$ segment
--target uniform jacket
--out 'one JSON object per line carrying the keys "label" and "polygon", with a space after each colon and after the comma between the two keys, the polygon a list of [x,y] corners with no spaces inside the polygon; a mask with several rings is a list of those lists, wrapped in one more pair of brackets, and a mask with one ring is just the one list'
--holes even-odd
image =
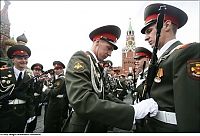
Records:
{"label": "uniform jacket", "polygon": [[100,95],[95,90],[92,84],[91,77],[91,67],[90,58],[87,56],[90,55],[95,66],[94,72],[96,84],[100,90],[98,82],[100,78],[100,74],[101,74],[96,61],[92,55],[81,51],[77,51],[71,58],[68,65],[66,72],[66,80],[67,92],[70,104],[74,110],[70,122],[64,129],[65,132],[84,132],[89,123],[92,123],[91,128],[89,127],[86,132],[105,132],[105,130],[102,126],[104,125],[117,127],[123,129],[129,130],[132,128],[134,116],[134,108],[129,105],[125,104],[121,104],[106,100],[100,99]]}
{"label": "uniform jacket", "polygon": [[[35,115],[34,109],[33,98],[33,91],[32,84],[33,82],[31,80],[30,84],[22,85],[23,86],[16,90],[17,86],[16,83],[16,79],[15,77],[13,68],[9,68],[0,71],[1,73],[1,86],[6,87],[8,87],[10,85],[15,84],[14,90],[13,90],[11,94],[7,99],[0,102],[1,103],[4,105],[7,105],[9,102],[9,100],[20,99],[26,101],[26,105],[27,109],[26,112],[27,118],[32,117]],[[24,76],[20,84],[22,84],[27,81],[31,78],[25,70]],[[1,92],[1,96],[6,93],[6,92],[2,93]]]}
{"label": "uniform jacket", "polygon": [[41,111],[42,105],[39,105],[43,102],[44,96],[44,94],[42,90],[43,88],[43,81],[38,81],[34,82],[34,100],[35,112],[36,116],[40,116],[41,115]]}
{"label": "uniform jacket", "polygon": [[[163,69],[163,75],[160,83],[154,82],[151,91],[151,95],[158,104],[159,106],[159,110],[163,111],[176,112],[177,128],[169,129],[171,128],[167,128],[166,129],[164,125],[158,126],[162,129],[157,131],[172,131],[176,130],[179,132],[200,132],[200,76],[199,72],[200,64],[200,43],[193,43],[183,46],[177,46],[182,44],[178,41],[171,45],[167,51],[161,56],[162,60],[160,62],[158,69]],[[175,48],[176,48],[170,55],[166,55]]]}
{"label": "uniform jacket", "polygon": [[65,82],[64,75],[60,75],[55,81],[54,83],[54,87],[51,89],[49,93],[50,93],[49,102],[48,106],[46,119],[44,128],[44,132],[57,132],[57,133],[61,131],[61,129],[64,118],[66,118],[68,110],[68,100],[66,94],[66,87]]}
{"label": "uniform jacket", "polygon": [[144,91],[144,87],[148,72],[148,68],[146,68],[146,70],[145,68],[143,73],[144,74],[140,73],[137,79],[137,80],[135,91],[137,92],[137,98],[136,103],[143,100],[144,98],[148,98],[149,97],[144,95],[147,95],[142,91]]}
{"label": "uniform jacket", "polygon": [[[7,68],[5,69],[0,71],[0,83],[1,90],[0,94],[1,98],[0,103],[0,132],[23,132],[26,124],[27,119],[34,116],[35,114],[33,100],[33,96],[32,81],[29,79],[31,78],[26,71],[25,71],[23,79],[20,81],[18,85],[17,84],[13,68]],[[26,103],[22,104],[9,104],[10,101],[17,99],[18,99],[26,101]],[[9,93],[8,97],[6,97],[2,98],[3,94],[4,95]],[[23,84],[27,81],[30,81],[30,84]],[[19,89],[20,84],[22,84],[22,85]],[[7,88],[12,87],[9,89]]]}

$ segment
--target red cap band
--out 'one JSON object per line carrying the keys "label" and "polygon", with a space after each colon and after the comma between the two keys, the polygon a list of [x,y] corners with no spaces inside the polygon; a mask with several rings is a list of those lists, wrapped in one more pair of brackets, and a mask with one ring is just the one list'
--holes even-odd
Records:
{"label": "red cap band", "polygon": [[14,51],[12,55],[27,55],[29,54],[25,51],[21,50],[16,50],[18,51]]}
{"label": "red cap band", "polygon": [[41,71],[41,67],[40,66],[36,66],[32,69],[40,69]]}
{"label": "red cap band", "polygon": [[138,52],[134,54],[136,55],[134,56],[140,56],[143,57],[141,56],[149,57],[149,58],[151,57],[147,54],[143,52]]}
{"label": "red cap band", "polygon": [[62,65],[56,64],[53,66],[56,68],[63,68]]}
{"label": "red cap band", "polygon": [[[171,20],[175,25],[179,26],[179,24],[175,17],[167,15],[165,15],[165,20],[164,18],[165,22],[167,20]],[[151,15],[147,17],[146,16],[145,23],[147,23],[152,20],[156,20],[158,15],[159,14],[152,14],[154,15]]]}
{"label": "red cap band", "polygon": [[102,37],[106,38],[112,41],[112,42],[116,42],[117,41],[117,37],[113,35],[108,33],[104,33],[104,34],[97,35],[93,37],[93,41],[94,41],[101,38]]}

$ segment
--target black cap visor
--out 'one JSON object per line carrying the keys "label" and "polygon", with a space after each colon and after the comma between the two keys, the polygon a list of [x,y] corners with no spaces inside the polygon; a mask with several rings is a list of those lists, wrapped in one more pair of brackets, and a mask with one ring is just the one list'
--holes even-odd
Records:
{"label": "black cap visor", "polygon": [[115,43],[108,39],[103,37],[100,38],[100,39],[105,41],[109,43],[111,45],[112,45],[114,50],[117,50],[118,48],[115,44]]}
{"label": "black cap visor", "polygon": [[146,29],[148,28],[157,22],[156,20],[152,20],[147,23],[146,24],[142,29],[141,32],[143,34],[145,34]]}

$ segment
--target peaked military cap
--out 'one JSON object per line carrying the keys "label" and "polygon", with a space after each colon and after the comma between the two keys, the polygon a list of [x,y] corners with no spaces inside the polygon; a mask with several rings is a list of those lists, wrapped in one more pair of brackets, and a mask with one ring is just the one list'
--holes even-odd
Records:
{"label": "peaked military cap", "polygon": [[31,51],[27,46],[23,45],[15,45],[11,47],[10,47],[7,52],[7,56],[11,59],[16,56],[26,57],[30,57],[31,55]]}
{"label": "peaked military cap", "polygon": [[57,68],[63,68],[64,70],[65,66],[62,62],[58,61],[54,61],[53,64],[54,67]]}
{"label": "peaked military cap", "polygon": [[180,9],[176,7],[166,4],[159,3],[155,3],[155,4],[148,5],[145,9],[144,13],[144,17],[145,25],[143,29],[142,27],[141,33],[144,34],[146,30],[146,29],[157,22],[157,17],[159,13],[159,9],[161,5],[166,5],[165,19],[163,20],[171,20],[173,24],[177,25],[178,28],[180,28],[185,25],[188,19],[188,17],[186,13]]}
{"label": "peaked military cap", "polygon": [[36,63],[31,66],[31,70],[35,69],[39,69],[39,70],[43,71],[43,65],[39,63]]}
{"label": "peaked military cap", "polygon": [[89,35],[90,39],[93,41],[98,40],[100,39],[105,41],[112,45],[114,48],[114,50],[116,50],[119,48],[115,45],[121,34],[121,30],[118,26],[112,25],[106,25],[108,26],[103,26],[96,29],[92,31]]}
{"label": "peaked military cap", "polygon": [[147,49],[143,47],[137,47],[135,50],[135,54],[134,59],[138,59],[144,57],[146,57],[151,58],[152,52]]}

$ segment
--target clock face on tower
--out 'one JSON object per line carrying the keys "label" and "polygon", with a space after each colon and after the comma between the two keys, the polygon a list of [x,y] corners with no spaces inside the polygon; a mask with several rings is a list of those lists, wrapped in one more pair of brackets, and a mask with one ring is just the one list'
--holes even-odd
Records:
{"label": "clock face on tower", "polygon": [[133,43],[132,39],[131,41],[130,39],[128,42],[128,45],[132,45]]}
{"label": "clock face on tower", "polygon": [[132,40],[128,40],[127,43],[128,48],[129,47],[133,47],[134,43],[134,41]]}

